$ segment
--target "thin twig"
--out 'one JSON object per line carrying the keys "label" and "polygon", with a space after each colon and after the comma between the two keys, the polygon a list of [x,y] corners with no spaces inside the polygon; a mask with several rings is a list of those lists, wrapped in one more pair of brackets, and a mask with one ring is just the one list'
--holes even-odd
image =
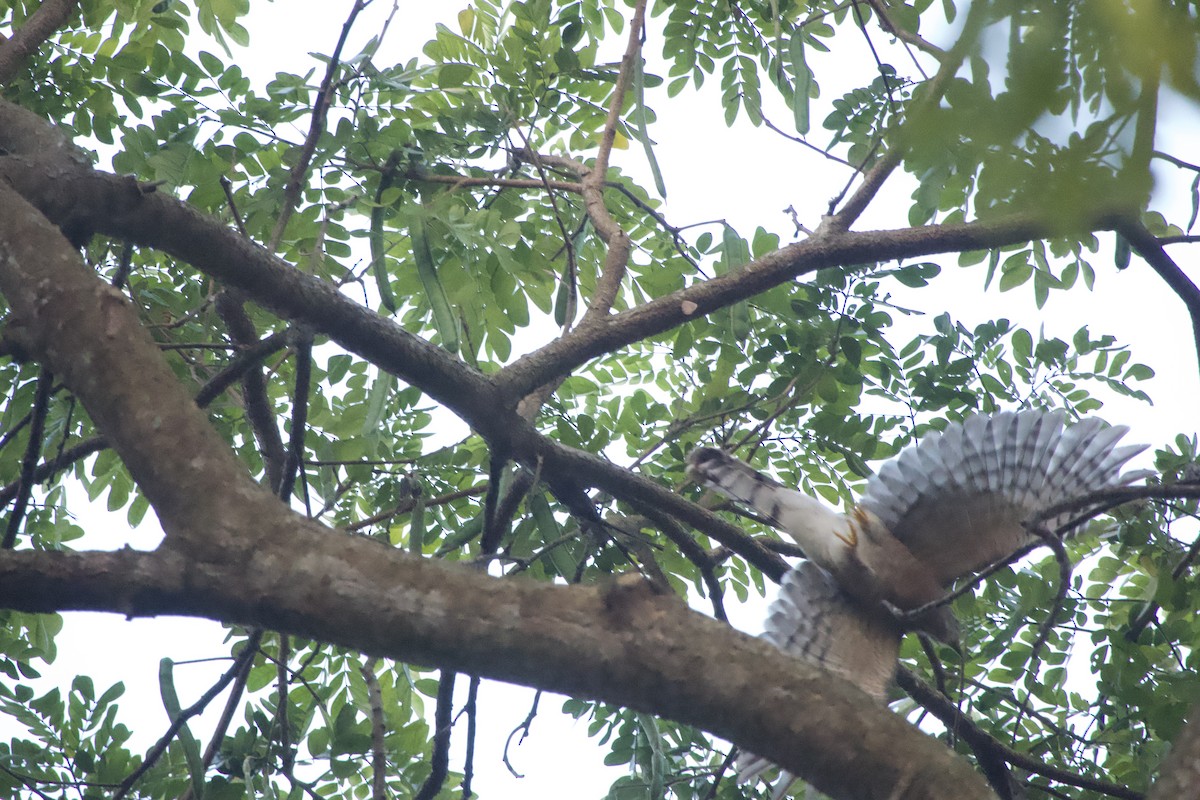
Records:
{"label": "thin twig", "polygon": [[370,0],[356,0],[343,24],[339,38],[328,62],[326,71],[317,93],[310,118],[309,130],[299,156],[290,172],[277,222],[268,244],[268,249],[273,252],[277,250],[287,226],[299,203],[303,180],[309,169],[320,137],[324,130],[328,112],[333,100],[333,86],[334,78],[341,64],[342,49],[359,13],[369,4]]}
{"label": "thin twig", "polygon": [[4,549],[12,549],[16,543],[17,536],[22,526],[36,480],[37,465],[42,450],[45,428],[45,423],[54,381],[53,374],[45,364],[39,370],[32,410],[28,442],[22,461],[20,476],[18,479],[16,497],[9,515],[3,540],[0,546]]}
{"label": "thin twig", "polygon": [[1040,540],[1051,548],[1059,568],[1059,579],[1055,598],[1046,617],[1039,626],[1027,662],[1029,668],[1026,674],[1025,694],[1021,702],[1013,727],[1014,741],[1022,719],[1028,709],[1032,694],[1029,684],[1038,680],[1041,652],[1047,643],[1059,614],[1064,607],[1072,573],[1072,564],[1060,537],[1042,526],[1038,525],[1028,527]]}
{"label": "thin twig", "polygon": [[738,750],[736,745],[729,750],[718,769],[713,774],[713,778],[711,783],[702,800],[714,800],[723,777],[729,768],[735,761]]}
{"label": "thin twig", "polygon": [[121,290],[124,289],[130,273],[132,265],[133,243],[127,240],[123,245],[121,255],[119,260],[111,282],[115,289]]}
{"label": "thin twig", "polygon": [[[34,778],[17,772],[0,763],[0,770],[13,778],[21,784],[24,788],[33,793],[43,800],[56,800],[36,787]],[[36,782],[43,783],[50,783],[47,781],[39,779]]]}
{"label": "thin twig", "polygon": [[521,736],[517,743],[518,747],[524,742],[531,732],[531,725],[537,714],[542,691],[536,690],[532,704],[524,720],[510,732],[506,739],[502,755],[502,761],[511,774],[517,778],[525,777],[513,767],[509,757],[509,750],[514,736],[520,731]]}
{"label": "thin twig", "polygon": [[436,700],[433,743],[433,750],[430,763],[431,772],[415,796],[413,800],[432,800],[439,794],[448,774],[450,737],[453,717],[453,698],[456,673],[448,670],[442,670]]}
{"label": "thin twig", "polygon": [[699,569],[703,580],[708,590],[715,618],[725,622],[729,622],[723,603],[723,588],[715,572],[715,563],[711,556],[671,517],[649,506],[635,505],[638,511],[649,520],[676,545],[682,554]]}
{"label": "thin twig", "polygon": [[[113,800],[122,800],[140,778],[154,766],[178,733],[191,718],[203,712],[212,701],[236,678],[248,672],[248,668],[258,647],[247,647],[230,668],[193,705],[181,711],[177,718],[172,721],[166,732],[150,750],[140,765],[128,776],[123,780],[113,796]],[[206,768],[212,760],[205,759]],[[190,796],[191,792],[190,786],[185,796]]]}
{"label": "thin twig", "polygon": [[[1157,601],[1152,600],[1130,622],[1124,634],[1127,641],[1136,641],[1142,631],[1156,615],[1160,605]],[[1172,570],[1172,578],[1177,581],[1200,554],[1200,537],[1197,537]]]}
{"label": "thin twig", "polygon": [[1056,782],[1097,792],[1124,800],[1144,800],[1143,794],[1129,788],[1098,779],[1076,774],[1064,769],[1047,764],[1043,760],[1012,749],[978,726],[969,715],[961,715],[954,704],[907,669],[899,668],[896,675],[899,686],[918,703],[949,728],[952,724],[957,726],[960,736],[972,749],[981,760],[986,757],[991,761],[998,758],[1016,767],[1040,775]]}
{"label": "thin twig", "polygon": [[[976,39],[985,21],[988,3],[975,3],[970,6],[962,32],[957,42],[942,61],[941,67],[933,79],[926,83],[920,99],[913,103],[909,111],[905,128],[911,127],[913,119],[920,118],[926,110],[936,105]],[[830,229],[844,231],[850,228],[874,198],[886,180],[900,163],[906,150],[903,141],[905,129],[899,131],[898,143],[884,153],[864,175],[862,184],[839,211],[826,219],[826,224]]]}
{"label": "thin twig", "polygon": [[289,635],[281,633],[279,638],[278,655],[276,666],[276,726],[279,732],[279,747],[282,763],[282,772],[291,777],[294,766],[295,754],[291,739],[290,721],[289,717],[290,677],[288,666],[291,653],[291,639]]}
{"label": "thin twig", "polygon": [[477,729],[477,698],[480,685],[480,677],[471,675],[469,684],[468,697],[463,710],[467,717],[467,735],[463,777],[461,784],[463,800],[470,800],[473,794],[471,787],[474,775],[474,768],[475,748]]}
{"label": "thin twig", "polygon": [[[409,496],[393,507],[343,527],[348,531],[358,531],[389,519],[395,516],[407,513],[414,508],[414,498]],[[471,487],[425,500],[425,508],[443,505],[461,499],[482,494],[487,490],[488,484],[484,483]],[[319,462],[309,462],[315,465]]]}
{"label": "thin twig", "polygon": [[[881,27],[902,42],[917,48],[933,56],[939,60],[945,56],[945,50],[931,43],[922,37],[898,25],[891,15],[884,0],[867,0],[868,4],[876,13],[879,18]],[[921,65],[914,58],[914,63],[920,71]]]}
{"label": "thin twig", "polygon": [[[238,657],[242,667],[235,675],[234,682],[220,717],[206,748],[203,759],[203,767],[205,772],[211,767],[223,743],[234,715],[240,706],[255,657],[260,652],[264,634],[262,630],[254,630],[247,638],[243,651]],[[193,791],[190,784],[179,800],[193,800]]]}
{"label": "thin twig", "polygon": [[[313,335],[311,331],[298,331],[294,357],[295,367],[295,378],[292,402],[292,416],[290,430],[290,437],[286,459],[280,482],[276,488],[277,494],[284,503],[289,503],[297,475],[302,474],[301,467],[303,463],[311,383],[312,355]],[[309,516],[313,515],[308,507],[309,495],[305,490],[304,499]]]}
{"label": "thin twig", "polygon": [[[282,438],[276,424],[276,418],[268,396],[266,375],[259,365],[252,365],[240,376],[244,392],[243,403],[246,420],[252,431],[263,461],[268,484],[274,491],[280,486],[286,457]],[[226,328],[232,341],[240,347],[249,347],[260,342],[259,334],[245,307],[245,299],[241,292],[232,288],[226,288],[217,295],[214,307]]]}

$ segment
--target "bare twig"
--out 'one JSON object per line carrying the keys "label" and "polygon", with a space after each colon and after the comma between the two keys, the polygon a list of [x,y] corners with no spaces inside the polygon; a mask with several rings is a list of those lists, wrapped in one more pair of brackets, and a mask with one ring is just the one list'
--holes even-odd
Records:
{"label": "bare twig", "polygon": [[47,783],[39,778],[35,783],[35,779],[30,776],[19,773],[0,763],[0,771],[10,776],[20,783],[24,788],[30,791],[43,800],[55,800],[50,795],[44,792],[37,787],[36,783]]}
{"label": "bare twig", "polygon": [[[253,433],[262,457],[268,485],[274,490],[281,485],[286,456],[282,439],[275,422],[275,416],[268,397],[266,377],[260,365],[256,364],[245,370],[241,377],[244,394],[243,401],[247,421]],[[226,327],[233,342],[240,347],[248,347],[259,342],[259,336],[254,324],[245,308],[245,299],[241,292],[233,288],[225,288],[216,297],[215,308]]]}
{"label": "bare twig", "polygon": [[[945,57],[945,51],[917,34],[910,31],[897,24],[883,0],[866,0],[879,18],[881,27],[901,41],[925,52],[939,59]],[[920,64],[916,65],[920,70]]]}
{"label": "bare twig", "polygon": [[1161,242],[1140,222],[1131,217],[1118,224],[1117,230],[1175,293],[1185,305],[1191,320],[1193,335],[1198,357],[1200,357],[1200,290],[1168,254],[1164,250]]}
{"label": "bare twig", "polygon": [[738,752],[737,747],[731,747],[722,762],[720,766],[713,774],[712,782],[705,794],[703,800],[714,800],[723,777],[735,760]]}
{"label": "bare twig", "polygon": [[431,772],[415,796],[414,800],[433,800],[441,790],[448,774],[450,735],[453,722],[453,698],[456,673],[448,670],[442,670],[436,700],[433,745],[433,752],[431,758]]}
{"label": "bare twig", "polygon": [[477,728],[477,698],[480,685],[480,677],[471,675],[470,679],[467,699],[463,712],[467,717],[467,736],[464,763],[463,779],[461,783],[462,795],[463,800],[470,800],[473,794],[471,787],[474,775],[474,763]]}
{"label": "bare twig", "polygon": [[[1141,632],[1154,618],[1161,604],[1152,599],[1135,617],[1131,619],[1124,635],[1128,641],[1136,641]],[[1200,554],[1200,537],[1194,539],[1191,545],[1172,570],[1172,578],[1177,581]]]}
{"label": "bare twig", "polygon": [[609,160],[616,135],[616,130],[635,67],[635,61],[641,58],[641,43],[643,35],[646,0],[638,0],[635,6],[626,48],[613,92],[596,159],[591,169],[583,178],[585,206],[595,228],[608,247],[601,273],[581,325],[591,324],[604,318],[609,314],[628,265],[631,245],[628,235],[614,220],[603,202],[603,188],[606,182]]}
{"label": "bare twig", "polygon": [[[568,331],[573,324],[576,308],[578,265],[573,236],[569,231],[560,209],[558,195],[552,187],[543,163],[535,157],[531,162],[539,174],[551,206],[551,211],[562,237],[567,260],[567,274],[564,279],[568,284],[568,301],[563,317],[563,332]],[[518,126],[517,131],[521,138],[527,151],[535,153],[525,133]],[[581,184],[580,188],[583,192],[585,187]]]}
{"label": "bare twig", "polygon": [[279,732],[279,749],[281,754],[282,772],[290,777],[294,767],[295,755],[291,738],[290,721],[289,717],[290,675],[288,666],[291,654],[291,637],[280,633],[276,666],[276,726]]}
{"label": "bare twig", "polygon": [[132,267],[133,243],[126,241],[122,247],[121,255],[112,279],[112,285],[118,289],[124,289]]}
{"label": "bare twig", "polygon": [[[279,484],[275,488],[281,500],[286,503],[290,500],[297,475],[303,475],[301,468],[303,463],[311,381],[313,335],[310,330],[302,330],[298,332],[295,348],[295,381],[292,404],[292,416],[290,430],[290,437],[285,464]],[[307,508],[309,500],[308,492],[304,491],[304,500]],[[310,507],[307,512],[312,515]]]}
{"label": "bare twig", "polygon": [[530,708],[524,720],[508,734],[503,751],[502,760],[508,770],[514,777],[523,778],[524,776],[513,767],[509,757],[509,750],[514,736],[520,731],[520,738],[517,742],[518,746],[524,742],[531,732],[531,725],[537,714],[542,693],[539,689],[535,694]]}
{"label": "bare twig", "polygon": [[673,518],[648,505],[636,505],[638,511],[648,519],[679,548],[680,552],[700,570],[702,579],[707,587],[715,618],[727,622],[728,618],[723,605],[723,588],[716,575],[715,570],[717,563]]}
{"label": "bare twig", "polygon": [[[264,635],[262,630],[255,630],[248,636],[238,660],[240,668],[234,675],[234,682],[220,717],[207,746],[203,758],[203,764],[205,772],[211,766],[224,740],[234,716],[241,704],[254,659],[260,651]],[[179,800],[193,800],[193,791],[190,784]]]}
{"label": "bare twig", "polygon": [[548,178],[499,178],[472,176],[450,176],[428,173],[421,173],[420,179],[427,182],[451,184],[456,188],[478,186],[505,188],[542,189],[579,194],[584,191],[581,183],[556,180]]}
{"label": "bare twig", "polygon": [[1025,691],[1013,727],[1014,740],[1021,721],[1028,709],[1032,693],[1030,685],[1037,681],[1041,658],[1041,652],[1047,643],[1059,615],[1065,603],[1072,573],[1072,565],[1061,538],[1041,525],[1033,525],[1026,528],[1037,535],[1040,540],[1051,548],[1059,568],[1059,578],[1055,598],[1046,617],[1039,626],[1027,662],[1029,666],[1026,676]]}
{"label": "bare twig", "polygon": [[[398,515],[407,513],[414,508],[414,499],[410,496],[401,501],[395,506],[346,526],[345,529],[349,531],[357,531],[384,521]],[[473,496],[477,496],[486,492],[488,484],[484,483],[471,487],[425,500],[425,507],[444,505],[457,500]]]}
{"label": "bare twig", "polygon": [[333,103],[334,78],[341,64],[341,51],[359,13],[369,4],[370,0],[355,0],[353,5],[342,27],[340,35],[328,62],[326,72],[317,93],[310,118],[310,127],[299,156],[290,172],[278,218],[267,248],[275,252],[282,240],[287,225],[299,202],[303,180],[309,169],[321,134],[324,130],[329,109]]}

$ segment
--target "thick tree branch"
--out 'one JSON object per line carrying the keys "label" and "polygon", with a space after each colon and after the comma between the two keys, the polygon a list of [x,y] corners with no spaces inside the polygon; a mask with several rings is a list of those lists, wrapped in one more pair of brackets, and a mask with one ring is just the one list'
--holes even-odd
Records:
{"label": "thick tree branch", "polygon": [[[172,200],[161,207],[171,215],[182,214],[200,229],[205,261],[236,282],[250,273],[231,265],[257,263],[264,271],[242,288],[255,287],[266,297],[287,298],[286,314],[314,323],[348,348],[442,399],[495,444],[518,448],[523,463],[533,468],[541,455],[554,469],[562,468],[617,497],[654,504],[714,537],[775,578],[782,574],[783,561],[734,527],[672,492],[602,459],[559,445],[541,436],[516,414],[497,406],[491,382],[447,353],[406,332],[389,321],[357,305],[327,285],[290,268],[229,230],[211,223]],[[120,430],[129,442],[158,442],[156,458],[176,457],[185,476],[193,470],[186,454],[205,450],[190,447],[182,437],[215,436],[204,420],[133,430],[134,414],[125,409],[122,399],[129,389],[152,379],[165,392],[183,392],[165,364],[155,371],[154,363],[139,367],[126,354],[93,356],[109,367],[88,377],[105,384],[89,387],[99,408],[88,407],[97,423],[113,439]],[[0,195],[0,214],[12,208],[0,225],[0,236],[10,233],[32,249],[24,250],[26,263],[38,253],[59,253],[43,265],[54,270],[54,286],[74,286],[75,296],[61,312],[64,319],[76,318],[71,328],[77,334],[67,352],[84,365],[102,343],[84,333],[89,323],[104,331],[109,324],[105,304],[127,305],[127,300],[109,286],[88,281],[71,250],[54,248],[58,233],[30,208],[24,218],[39,231],[26,236],[4,226],[18,224],[20,199],[9,190]],[[142,485],[152,503],[168,501],[156,496],[155,474],[165,474],[171,467],[146,457],[147,480]],[[40,301],[39,280],[14,276],[13,291],[21,293],[33,309]],[[213,475],[245,470],[226,452],[229,463]],[[177,491],[169,502],[188,503],[193,492]],[[157,205],[166,198],[147,194],[147,203]],[[149,407],[144,413],[154,418],[158,409]],[[97,415],[98,409],[109,416],[107,424]],[[196,530],[197,536],[211,540],[211,535]],[[197,494],[207,491],[200,485],[193,487]],[[153,362],[162,364],[156,350]],[[0,277],[0,290],[8,291]],[[185,229],[190,224],[176,219]]]}
{"label": "thick tree branch", "polygon": [[365,652],[617,703],[698,725],[785,764],[828,793],[841,797],[954,798],[991,796],[969,766],[852,687],[684,607],[676,597],[655,595],[639,577],[627,576],[607,586],[564,587],[499,579],[406,555],[368,538],[341,535],[294,513],[252,480],[176,380],[124,297],[86,270],[60,233],[10,189],[0,183],[0,289],[9,301],[16,334],[27,352],[47,364],[82,401],[154,506],[168,539],[156,553],[55,553],[11,550],[0,555],[0,606],[35,612],[91,609],[136,615],[177,614],[200,616],[333,642]]}
{"label": "thick tree branch", "polygon": [[[866,232],[830,232],[777,250],[735,271],[706,280],[610,317],[602,327],[580,328],[513,363],[492,378],[505,396],[519,396],[553,376],[626,345],[664,332],[681,324],[763,292],[799,276],[827,268],[921,257],[941,253],[986,249],[1081,231],[1061,229],[1057,220],[1031,214],[1017,214],[985,221]],[[1088,219],[1087,230],[1112,229],[1119,215],[1109,209],[1099,209]]]}
{"label": "thick tree branch", "polygon": [[[56,223],[64,220],[162,250],[241,290],[257,302],[289,319],[311,325],[351,351],[418,387],[462,417],[494,446],[507,447],[531,469],[542,459],[545,469],[603,489],[618,498],[656,505],[736,551],[770,575],[781,574],[782,561],[738,530],[666,489],[595,456],[567,448],[537,434],[527,422],[508,409],[529,392],[593,358],[761,292],[804,273],[827,267],[992,247],[1065,233],[1056,221],[1025,214],[981,222],[860,233],[832,232],[777,250],[738,271],[708,280],[605,319],[605,325],[580,328],[495,374],[486,377],[444,351],[352,301],[327,284],[298,271],[225,226],[160,193],[141,193],[133,182],[78,166],[59,154],[51,164],[70,180],[46,181],[47,165],[20,158],[0,158],[0,178],[4,178]],[[0,143],[29,148],[54,129],[24,110],[0,101]],[[1113,227],[1119,219],[1115,212],[1097,211],[1086,226],[1088,230]],[[57,152],[72,153],[64,139]]]}
{"label": "thick tree branch", "polygon": [[[129,180],[81,168],[71,172],[61,167],[62,157],[54,159],[55,176],[69,180],[47,180],[49,167],[25,158],[0,158],[0,176],[58,225],[69,222],[164,251],[243,291],[258,303],[286,318],[308,323],[346,348],[425,391],[486,435],[497,405],[511,405],[539,386],[593,358],[753,296],[803,274],[825,268],[996,247],[1053,236],[1113,228],[1120,213],[1102,207],[1068,230],[1059,221],[1030,213],[985,221],[855,233],[833,232],[782,248],[738,270],[691,286],[608,318],[603,326],[581,328],[487,377],[430,343],[352,301],[327,284],[303,274],[219,222],[197,212],[180,201],[156,192],[143,193]],[[15,138],[34,148],[42,133],[54,129],[19,107],[0,101],[0,147]],[[30,135],[9,137],[9,124],[23,127]]]}
{"label": "thick tree branch", "polygon": [[1182,731],[1175,739],[1169,753],[1161,766],[1159,776],[1148,796],[1150,800],[1195,800],[1200,794],[1200,709],[1193,707],[1189,715],[1189,719]]}
{"label": "thick tree branch", "polygon": [[[243,465],[234,456],[184,390],[133,312],[128,299],[88,271],[58,230],[11,189],[0,183],[0,288],[11,307],[10,333],[32,354],[51,367],[84,404],[96,425],[105,433],[160,516],[191,521],[185,526],[163,526],[169,541],[181,535],[193,540],[198,555],[211,545],[216,556],[229,547],[231,555],[251,544],[223,509],[206,498],[219,496],[250,479]],[[257,490],[246,497],[272,509],[278,503]],[[193,515],[202,506],[212,515],[206,520]]]}
{"label": "thick tree branch", "polygon": [[0,606],[30,611],[107,610],[129,615],[182,614],[266,627],[354,648],[367,654],[426,664],[628,706],[696,725],[782,763],[834,797],[988,798],[993,796],[966,763],[844,682],[690,610],[673,597],[655,595],[640,578],[628,575],[607,586],[566,587],[489,578],[469,570],[410,557],[367,538],[340,536],[277,507],[296,522],[283,547],[257,547],[244,562],[200,563],[174,552],[56,553],[20,551],[0,553]]}
{"label": "thick tree branch", "polygon": [[981,728],[954,703],[925,683],[910,671],[900,667],[897,672],[897,681],[902,689],[972,748],[981,763],[991,762],[998,775],[1001,761],[1065,785],[1074,786],[1124,800],[1143,800],[1143,793],[1110,782],[1081,775],[1049,765],[1039,758],[1012,749]]}

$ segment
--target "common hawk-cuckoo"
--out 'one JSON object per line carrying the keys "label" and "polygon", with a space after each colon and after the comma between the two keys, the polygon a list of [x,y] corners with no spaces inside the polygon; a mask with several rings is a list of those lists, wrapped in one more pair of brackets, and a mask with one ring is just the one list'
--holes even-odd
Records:
{"label": "common hawk-cuckoo", "polygon": [[[1121,474],[1122,466],[1145,446],[1116,446],[1127,430],[1090,418],[1065,428],[1065,411],[982,414],[928,435],[887,462],[868,481],[862,500],[845,515],[798,491],[783,486],[720,450],[699,447],[688,458],[688,471],[697,481],[755,509],[800,545],[809,559],[785,574],[778,597],[770,607],[763,637],[788,653],[831,670],[882,702],[896,667],[903,632],[914,628],[956,645],[958,625],[947,605],[903,623],[891,610],[913,610],[940,599],[951,582],[1012,555],[1039,540],[1023,523],[1054,505],[1088,493],[1129,483],[1145,473]],[[752,779],[771,766],[768,761],[746,753],[739,761],[740,782]],[[1044,529],[1057,535],[1083,512],[1043,521]],[[783,796],[794,777],[785,771],[776,787],[775,798]]]}

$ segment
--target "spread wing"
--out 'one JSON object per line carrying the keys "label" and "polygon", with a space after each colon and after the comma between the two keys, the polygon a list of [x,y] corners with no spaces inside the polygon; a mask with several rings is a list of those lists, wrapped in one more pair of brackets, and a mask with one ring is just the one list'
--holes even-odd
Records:
{"label": "spread wing", "polygon": [[[859,507],[868,511],[942,584],[1008,556],[1037,539],[1021,523],[1046,509],[1071,498],[1138,480],[1144,473],[1120,474],[1124,464],[1145,447],[1116,445],[1127,429],[1107,426],[1094,418],[1064,428],[1065,412],[1028,411],[973,417],[926,437],[881,467],[870,480]],[[895,669],[902,629],[883,609],[870,610],[847,597],[830,574],[811,560],[786,573],[779,595],[770,608],[763,637],[791,655],[834,672],[882,701]],[[754,507],[795,538],[817,562],[835,564],[834,552],[842,541],[835,534],[843,517],[813,499],[781,485],[720,451],[701,447],[689,457],[688,473],[706,485]],[[746,752],[738,760],[739,782],[750,781],[771,767],[770,761]],[[795,777],[783,771],[772,796],[782,798]],[[1045,521],[1047,528],[1067,535],[1070,516]]]}
{"label": "spread wing", "polygon": [[[895,622],[882,613],[868,613],[843,594],[831,576],[811,561],[804,561],[785,575],[777,598],[770,606],[762,637],[791,655],[834,672],[882,702],[895,671],[902,634]],[[738,782],[754,780],[773,765],[767,760],[750,753],[742,753],[737,762]],[[796,777],[785,771],[781,773],[774,796],[781,798]]]}
{"label": "spread wing", "polygon": [[[1108,427],[1094,417],[1064,428],[1065,411],[1007,412],[989,416],[974,416],[939,433],[930,433],[882,466],[870,480],[860,505],[878,516],[885,526],[945,583],[1008,556],[1037,539],[1022,526],[1023,521],[1056,504],[1095,491],[1120,486],[1145,477],[1143,472],[1121,474],[1122,466],[1145,446],[1116,446],[1128,429],[1123,426]],[[1046,521],[1047,529],[1054,531],[1069,523],[1069,516]]]}

